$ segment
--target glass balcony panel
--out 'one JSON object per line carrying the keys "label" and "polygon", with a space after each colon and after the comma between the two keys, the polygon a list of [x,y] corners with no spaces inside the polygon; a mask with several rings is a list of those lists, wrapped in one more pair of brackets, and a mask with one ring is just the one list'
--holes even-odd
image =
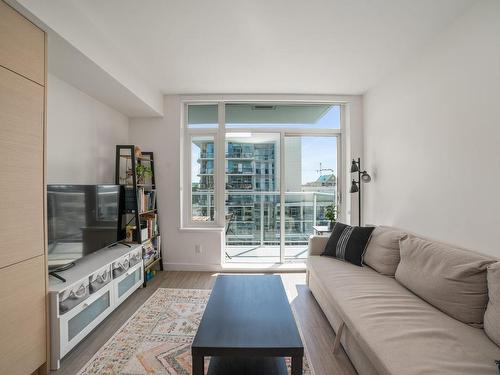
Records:
{"label": "glass balcony panel", "polygon": [[279,193],[226,193],[226,252],[230,261],[233,260],[237,262],[270,262],[275,263],[280,261],[279,245],[280,241],[279,216],[280,214]]}

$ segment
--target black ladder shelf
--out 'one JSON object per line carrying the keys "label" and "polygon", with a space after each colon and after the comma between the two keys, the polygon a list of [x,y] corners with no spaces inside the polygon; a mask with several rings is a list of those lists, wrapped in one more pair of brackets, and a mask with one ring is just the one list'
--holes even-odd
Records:
{"label": "black ladder shelf", "polygon": [[[119,220],[118,224],[122,231],[122,238],[125,238],[127,226],[136,227],[133,231],[133,242],[143,244],[144,274],[144,288],[147,284],[146,274],[157,266],[163,271],[163,265],[161,251],[161,239],[158,218],[154,162],[153,152],[142,151],[136,156],[137,146],[133,145],[116,145],[115,185],[121,185],[121,199],[119,211]],[[151,176],[138,176],[137,169],[140,165],[151,170]],[[146,252],[152,250],[156,253],[152,256]],[[145,222],[147,226],[143,229]]]}

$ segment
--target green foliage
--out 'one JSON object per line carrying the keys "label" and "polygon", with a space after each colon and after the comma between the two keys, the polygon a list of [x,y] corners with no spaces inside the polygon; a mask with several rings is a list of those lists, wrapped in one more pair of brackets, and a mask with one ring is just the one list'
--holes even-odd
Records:
{"label": "green foliage", "polygon": [[338,214],[337,206],[333,203],[325,208],[325,218],[330,221],[333,222],[337,220]]}
{"label": "green foliage", "polygon": [[136,173],[138,178],[143,179],[147,177],[151,177],[153,173],[152,172],[151,168],[142,164],[137,164],[136,169]]}

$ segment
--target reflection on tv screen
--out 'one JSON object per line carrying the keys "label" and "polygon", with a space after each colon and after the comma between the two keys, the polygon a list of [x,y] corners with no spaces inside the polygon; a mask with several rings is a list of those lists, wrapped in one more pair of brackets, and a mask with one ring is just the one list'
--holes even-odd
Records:
{"label": "reflection on tv screen", "polygon": [[115,185],[48,185],[47,190],[48,234],[48,242],[49,266],[53,267],[70,263],[117,241],[118,232],[119,186]]}

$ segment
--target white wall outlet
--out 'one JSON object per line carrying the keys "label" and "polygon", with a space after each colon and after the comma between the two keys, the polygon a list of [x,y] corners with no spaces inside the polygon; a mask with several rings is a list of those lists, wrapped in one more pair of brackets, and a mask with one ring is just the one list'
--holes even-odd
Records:
{"label": "white wall outlet", "polygon": [[198,245],[195,245],[195,253],[197,254],[201,254],[202,252],[202,246],[200,244],[196,244]]}

